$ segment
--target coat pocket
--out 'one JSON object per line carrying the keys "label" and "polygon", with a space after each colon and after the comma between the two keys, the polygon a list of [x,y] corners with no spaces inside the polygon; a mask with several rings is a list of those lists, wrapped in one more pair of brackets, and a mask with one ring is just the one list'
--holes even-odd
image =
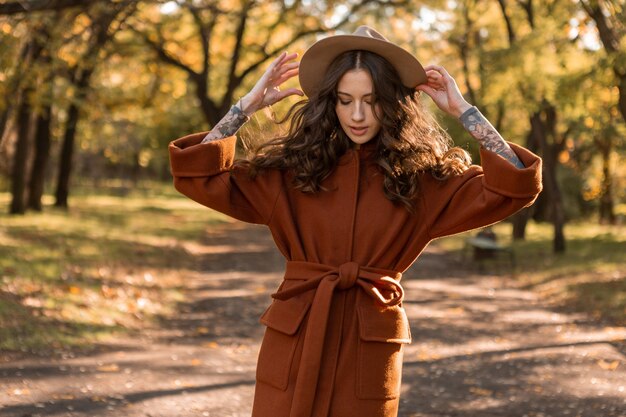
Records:
{"label": "coat pocket", "polygon": [[402,306],[385,307],[366,302],[358,307],[359,336],[357,356],[356,387],[356,396],[360,399],[389,400],[399,397],[400,393],[403,357],[403,344],[411,343],[410,327],[406,313]]}
{"label": "coat pocket", "polygon": [[267,326],[260,350],[258,360],[256,374],[257,380],[282,390],[287,390],[289,377],[298,341],[301,333],[300,326],[311,304],[309,294],[304,294],[285,300],[273,299],[273,301],[260,318],[260,322]]}

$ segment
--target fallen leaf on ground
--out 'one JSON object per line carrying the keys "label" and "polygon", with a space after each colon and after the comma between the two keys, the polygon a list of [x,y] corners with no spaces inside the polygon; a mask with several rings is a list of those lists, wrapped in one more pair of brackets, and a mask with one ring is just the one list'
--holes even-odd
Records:
{"label": "fallen leaf on ground", "polygon": [[116,364],[110,364],[108,365],[103,365],[98,367],[97,370],[101,372],[115,372],[119,371],[119,366]]}
{"label": "fallen leaf on ground", "polygon": [[209,333],[209,329],[206,327],[197,327],[196,329],[196,333],[199,334],[207,334]]}
{"label": "fallen leaf on ground", "polygon": [[616,360],[608,362],[604,360],[600,360],[596,363],[603,369],[606,370],[610,370],[612,371],[616,369],[619,365],[619,360]]}
{"label": "fallen leaf on ground", "polygon": [[484,396],[491,396],[493,393],[493,391],[477,387],[470,387],[469,390],[471,392],[474,394]]}

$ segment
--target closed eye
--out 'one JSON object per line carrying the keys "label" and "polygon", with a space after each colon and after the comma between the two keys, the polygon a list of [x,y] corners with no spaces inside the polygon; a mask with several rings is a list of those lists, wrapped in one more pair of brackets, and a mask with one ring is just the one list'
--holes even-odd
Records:
{"label": "closed eye", "polygon": [[[345,102],[340,100],[340,102],[339,100],[340,104],[345,105],[347,105],[351,103],[351,101]],[[365,102],[366,104],[371,106],[373,104],[370,102]]]}

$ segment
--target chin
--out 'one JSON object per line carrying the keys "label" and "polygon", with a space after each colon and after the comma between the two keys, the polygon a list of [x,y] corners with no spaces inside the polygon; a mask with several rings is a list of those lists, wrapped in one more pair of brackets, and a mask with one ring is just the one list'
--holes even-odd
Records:
{"label": "chin", "polygon": [[358,144],[364,144],[372,140],[373,138],[374,137],[364,138],[360,137],[354,138],[350,137],[350,139],[353,143]]}

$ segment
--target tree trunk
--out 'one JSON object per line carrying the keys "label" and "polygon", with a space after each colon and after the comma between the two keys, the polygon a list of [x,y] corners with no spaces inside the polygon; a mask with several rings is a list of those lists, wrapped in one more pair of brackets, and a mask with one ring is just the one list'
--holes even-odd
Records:
{"label": "tree trunk", "polygon": [[626,71],[620,63],[621,61],[618,57],[620,56],[620,44],[622,44],[623,30],[621,33],[618,25],[615,24],[619,21],[619,17],[615,16],[614,19],[605,13],[598,1],[581,1],[580,3],[588,14],[595,22],[599,37],[608,55],[618,58],[614,62],[613,69],[616,78],[619,97],[618,100],[618,108],[625,122],[626,120]]}
{"label": "tree trunk", "polygon": [[[512,226],[513,224],[512,236],[513,240],[525,240],[526,233],[526,226],[536,209],[536,202],[533,206],[522,209],[512,217]],[[538,145],[534,134],[532,130],[526,135],[526,148],[531,151],[537,153],[538,151]],[[532,127],[532,119],[530,122]]]}
{"label": "tree trunk", "polygon": [[51,104],[46,104],[37,118],[35,138],[35,152],[30,179],[28,201],[28,207],[37,211],[42,211],[42,198],[44,187],[45,172],[50,153],[51,139],[50,129],[51,117]]}
{"label": "tree trunk", "polygon": [[525,240],[526,235],[525,233],[527,224],[530,217],[530,207],[528,207],[523,209],[517,213],[512,217],[512,226],[513,224],[512,236],[513,240]]}
{"label": "tree trunk", "polygon": [[554,227],[554,232],[553,249],[555,253],[564,253],[566,249],[566,244],[564,234],[565,215],[560,188],[556,176],[556,170],[558,162],[558,154],[553,146],[547,144],[543,153],[544,157],[543,171],[544,183],[549,206],[550,218]]}
{"label": "tree trunk", "polygon": [[26,210],[25,199],[27,168],[27,163],[29,147],[30,122],[31,110],[29,99],[29,91],[25,90],[22,94],[22,101],[18,107],[17,116],[17,137],[11,174],[11,188],[12,200],[10,206],[10,214],[24,214]]}
{"label": "tree trunk", "polygon": [[7,103],[7,107],[5,109],[0,115],[0,147],[1,149],[2,141],[3,136],[4,138],[4,134],[12,109],[12,105],[11,103]]}
{"label": "tree trunk", "polygon": [[72,76],[72,81],[76,88],[76,94],[68,109],[68,115],[59,162],[55,207],[68,208],[69,184],[71,175],[76,131],[80,113],[80,108],[87,94],[91,76],[98,62],[98,53],[113,35],[112,24],[122,11],[126,8],[131,11],[136,7],[136,2],[129,2],[128,4],[120,3],[115,3],[97,18],[93,19],[92,32],[92,38],[88,41],[89,51],[81,57],[85,64],[75,67]]}
{"label": "tree trunk", "polygon": [[600,224],[615,224],[616,220],[614,210],[614,206],[612,188],[612,176],[610,168],[610,158],[612,146],[612,142],[609,137],[607,142],[603,143],[604,146],[600,146],[603,165],[602,173],[603,172],[599,210],[599,220]]}
{"label": "tree trunk", "polygon": [[[547,138],[555,134],[554,130],[556,118],[555,109],[547,103],[544,109],[534,113],[531,117],[531,127],[532,133],[542,152],[543,162],[543,175],[544,193],[548,201],[549,213],[549,217],[554,226],[554,232],[553,249],[555,253],[564,253],[566,249],[566,243],[564,235],[565,214],[562,199],[562,195],[557,180],[556,173],[558,162],[558,154],[562,145],[554,140],[554,143],[549,143]],[[542,117],[542,113],[546,114],[545,122]]]}
{"label": "tree trunk", "polygon": [[68,115],[62,147],[59,159],[59,167],[55,197],[55,207],[68,208],[69,183],[72,167],[72,163],[76,130],[79,114],[79,109],[76,103],[72,102],[68,110]]}
{"label": "tree trunk", "polygon": [[80,106],[86,96],[90,78],[93,72],[93,68],[83,69],[77,78],[76,87],[76,96],[69,106],[65,132],[59,162],[59,167],[55,197],[55,207],[68,208],[69,184],[71,176],[76,130],[80,114]]}

